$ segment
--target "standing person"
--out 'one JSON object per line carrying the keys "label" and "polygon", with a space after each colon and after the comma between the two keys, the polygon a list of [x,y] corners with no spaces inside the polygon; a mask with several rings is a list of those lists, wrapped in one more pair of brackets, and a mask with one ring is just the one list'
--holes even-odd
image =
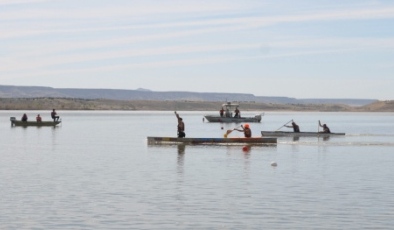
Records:
{"label": "standing person", "polygon": [[54,122],[59,120],[59,116],[57,116],[57,114],[54,108],[52,112],[51,111],[51,116],[54,121]]}
{"label": "standing person", "polygon": [[323,132],[322,130],[321,133],[331,133],[329,127],[325,124],[321,125],[320,119],[319,121],[319,126],[323,128]]}
{"label": "standing person", "polygon": [[235,112],[234,118],[235,117],[237,118],[240,117],[240,112],[237,106],[234,112]]}
{"label": "standing person", "polygon": [[41,122],[42,120],[41,116],[40,115],[39,113],[36,118],[37,123],[38,122]]}
{"label": "standing person", "polygon": [[289,128],[293,128],[293,131],[298,133],[299,132],[300,132],[299,126],[293,121],[291,126],[289,126],[285,125],[285,127]]}
{"label": "standing person", "polygon": [[223,117],[224,115],[224,111],[223,106],[220,110],[220,116]]}
{"label": "standing person", "polygon": [[252,136],[252,132],[250,128],[249,124],[244,124],[246,125],[241,125],[242,130],[236,129],[234,129],[240,132],[243,132],[244,133],[244,137],[249,138]]}
{"label": "standing person", "polygon": [[179,115],[175,110],[174,112],[177,118],[178,122],[177,128],[177,132],[178,138],[184,138],[186,135],[184,131],[185,131],[185,125],[182,118]]}
{"label": "standing person", "polygon": [[21,119],[21,121],[26,122],[28,119],[27,115],[25,114],[27,113],[24,113]]}

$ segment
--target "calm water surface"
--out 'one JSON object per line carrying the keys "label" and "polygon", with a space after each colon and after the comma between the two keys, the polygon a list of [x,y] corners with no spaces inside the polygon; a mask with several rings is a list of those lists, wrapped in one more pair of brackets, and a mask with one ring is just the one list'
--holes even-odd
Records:
{"label": "calm water surface", "polygon": [[[8,117],[22,115],[23,111],[0,111],[0,158],[0,225],[0,229],[394,229],[394,113],[318,113],[266,112],[262,123],[250,124],[255,137],[262,130],[276,130],[292,118],[300,125],[301,131],[318,131],[318,119],[328,125],[333,132],[346,132],[347,136],[326,138],[280,138],[276,147],[251,146],[249,151],[243,151],[243,146],[147,145],[146,136],[175,136],[177,123],[173,112],[124,112],[58,111],[64,123],[58,128],[46,127],[11,127]],[[186,137],[222,137],[226,130],[234,128],[236,124],[219,124],[202,122],[205,112],[179,112],[186,124]],[[39,112],[48,121],[50,112],[28,111],[30,120]],[[242,136],[239,132],[233,131],[230,136]],[[270,166],[273,161],[277,162],[277,167]]]}

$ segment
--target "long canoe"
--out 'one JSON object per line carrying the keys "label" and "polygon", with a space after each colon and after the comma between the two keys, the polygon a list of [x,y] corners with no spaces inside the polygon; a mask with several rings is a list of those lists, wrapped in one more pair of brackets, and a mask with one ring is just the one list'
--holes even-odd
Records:
{"label": "long canoe", "polygon": [[261,131],[262,136],[265,137],[304,137],[321,137],[338,136],[342,136],[346,134],[344,133],[330,133],[312,132],[297,132],[279,131]]}
{"label": "long canoe", "polygon": [[276,144],[277,142],[277,138],[254,137],[250,138],[187,138],[165,137],[147,137],[148,143],[152,144],[169,143],[175,143],[196,144],[230,144],[234,143],[255,144]]}
{"label": "long canoe", "polygon": [[16,120],[12,118],[10,119],[11,123],[11,126],[21,126],[25,127],[32,126],[38,127],[47,126],[55,126],[61,123],[61,121],[43,121],[39,122],[35,121],[24,121]]}

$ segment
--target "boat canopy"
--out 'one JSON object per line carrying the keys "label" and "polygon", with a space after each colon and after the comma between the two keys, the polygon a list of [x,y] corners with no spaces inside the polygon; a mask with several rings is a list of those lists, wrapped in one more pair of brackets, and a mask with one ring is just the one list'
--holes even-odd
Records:
{"label": "boat canopy", "polygon": [[222,103],[222,107],[230,109],[237,107],[239,107],[239,104],[228,102],[223,104]]}

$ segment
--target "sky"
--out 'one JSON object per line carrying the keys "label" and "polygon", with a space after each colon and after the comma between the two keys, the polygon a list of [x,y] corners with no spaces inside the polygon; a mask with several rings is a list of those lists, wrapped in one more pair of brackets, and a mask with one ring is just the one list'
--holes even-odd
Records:
{"label": "sky", "polygon": [[45,86],[61,88],[149,89],[155,91],[176,91],[238,93],[249,93],[258,96],[280,96],[298,98],[340,98],[394,100],[394,0],[197,0],[33,0],[0,0],[0,85],[35,86]]}

